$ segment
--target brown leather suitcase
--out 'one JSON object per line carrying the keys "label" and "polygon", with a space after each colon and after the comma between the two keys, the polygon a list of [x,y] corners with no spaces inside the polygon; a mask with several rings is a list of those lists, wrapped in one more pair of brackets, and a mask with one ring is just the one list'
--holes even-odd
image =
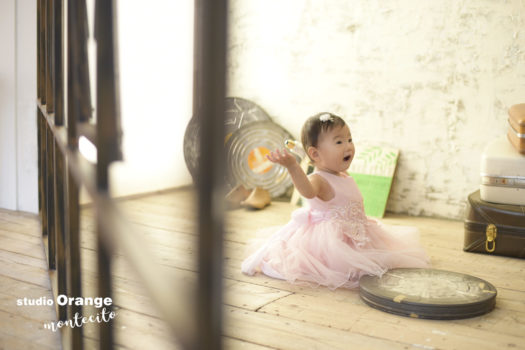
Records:
{"label": "brown leather suitcase", "polygon": [[514,205],[498,204],[483,201],[480,197],[480,192],[479,190],[469,195],[467,203],[467,207],[464,224],[464,251],[525,258],[525,206]]}
{"label": "brown leather suitcase", "polygon": [[509,112],[509,117],[508,121],[509,125],[507,134],[508,138],[515,148],[521,153],[525,154],[525,104],[517,104],[510,107]]}

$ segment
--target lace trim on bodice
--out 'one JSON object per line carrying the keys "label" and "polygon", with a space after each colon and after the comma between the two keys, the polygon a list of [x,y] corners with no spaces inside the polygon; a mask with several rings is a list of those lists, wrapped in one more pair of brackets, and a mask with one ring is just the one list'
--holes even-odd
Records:
{"label": "lace trim on bodice", "polygon": [[364,212],[363,202],[358,201],[350,201],[347,205],[341,206],[330,205],[326,210],[321,210],[311,209],[309,213],[309,221],[313,224],[328,220],[333,221],[342,226],[344,234],[353,240],[358,247],[364,246],[371,239],[367,236],[366,227],[368,220]]}

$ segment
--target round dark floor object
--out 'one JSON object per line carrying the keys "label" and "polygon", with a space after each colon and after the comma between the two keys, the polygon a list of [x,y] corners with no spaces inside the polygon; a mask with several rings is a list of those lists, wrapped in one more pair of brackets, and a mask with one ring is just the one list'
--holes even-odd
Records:
{"label": "round dark floor object", "polygon": [[363,276],[360,280],[360,296],[365,303],[372,307],[386,312],[409,317],[429,319],[439,319],[443,320],[468,318],[481,315],[490,312],[495,306],[497,290],[491,283],[470,275],[449,271],[426,268],[399,268],[387,271],[383,276]]}
{"label": "round dark floor object", "polygon": [[[262,108],[251,101],[237,97],[229,97],[225,99],[224,113],[225,137],[225,142],[229,139],[234,131],[254,121],[271,121],[270,117]],[[195,181],[197,173],[200,154],[200,125],[197,117],[193,116],[187,126],[184,137],[183,151],[186,164],[190,173]]]}

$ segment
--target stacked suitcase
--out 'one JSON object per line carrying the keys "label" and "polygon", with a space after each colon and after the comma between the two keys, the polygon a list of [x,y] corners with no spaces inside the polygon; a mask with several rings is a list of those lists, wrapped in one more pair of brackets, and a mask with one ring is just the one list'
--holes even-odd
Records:
{"label": "stacked suitcase", "polygon": [[520,153],[525,154],[525,104],[519,104],[512,106],[509,110],[509,125],[507,134],[509,139],[513,145]]}
{"label": "stacked suitcase", "polygon": [[525,103],[512,106],[509,110],[509,123],[507,135],[494,140],[487,145],[481,158],[481,182],[479,190],[469,195],[464,226],[464,247],[465,251],[525,258]]}

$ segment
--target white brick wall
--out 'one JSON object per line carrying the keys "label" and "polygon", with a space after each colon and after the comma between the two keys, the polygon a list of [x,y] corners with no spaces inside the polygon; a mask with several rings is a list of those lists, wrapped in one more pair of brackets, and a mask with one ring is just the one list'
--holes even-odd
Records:
{"label": "white brick wall", "polygon": [[229,95],[249,98],[261,105],[274,119],[293,134],[298,135],[303,122],[309,115],[326,110],[341,114],[349,122],[358,150],[360,142],[369,141],[400,148],[400,161],[387,210],[421,215],[462,218],[466,196],[478,188],[480,154],[487,141],[505,132],[508,106],[525,101],[525,2],[521,0],[498,1],[456,0],[427,1],[409,0],[386,1],[372,0],[349,1],[323,0],[232,0],[230,12]]}

